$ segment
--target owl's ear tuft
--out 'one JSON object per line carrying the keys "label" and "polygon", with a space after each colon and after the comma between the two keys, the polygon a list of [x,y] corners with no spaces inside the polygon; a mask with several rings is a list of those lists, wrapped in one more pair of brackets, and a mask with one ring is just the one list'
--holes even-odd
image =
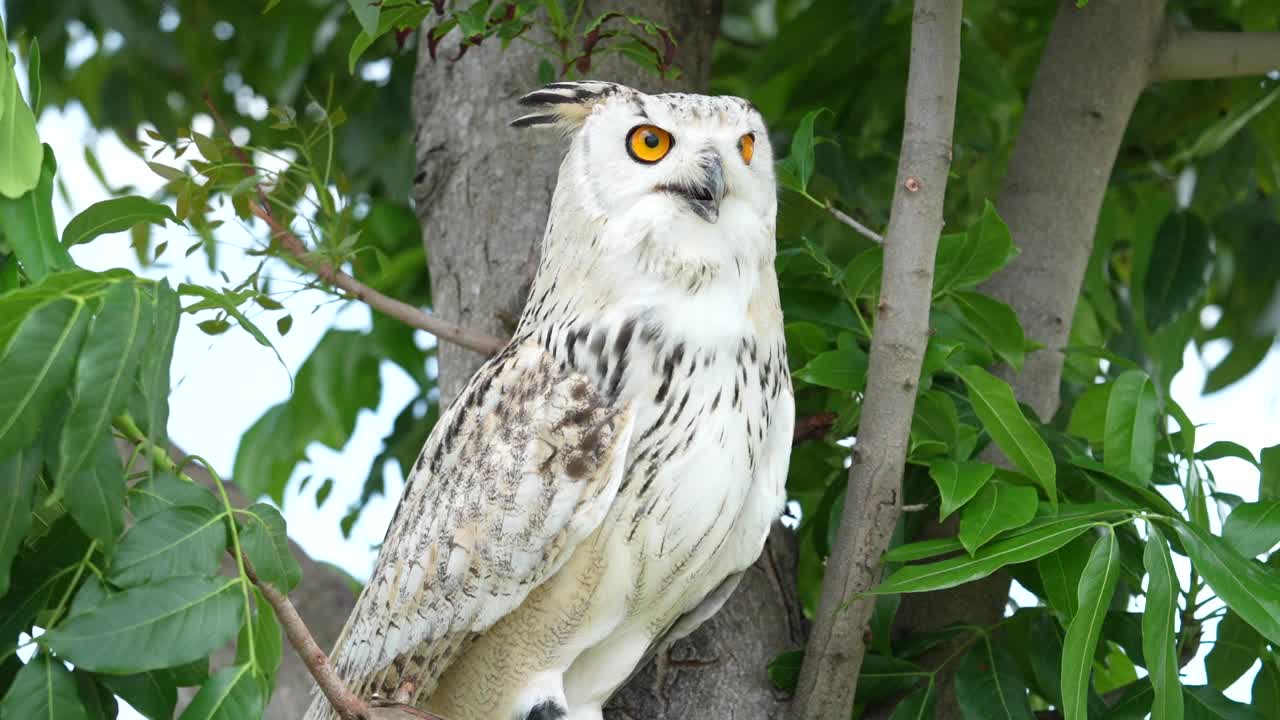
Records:
{"label": "owl's ear tuft", "polygon": [[515,119],[510,123],[512,127],[548,127],[568,133],[577,129],[582,125],[594,106],[609,97],[629,89],[617,84],[597,81],[554,82],[524,96],[518,101],[520,105],[532,108],[533,112]]}

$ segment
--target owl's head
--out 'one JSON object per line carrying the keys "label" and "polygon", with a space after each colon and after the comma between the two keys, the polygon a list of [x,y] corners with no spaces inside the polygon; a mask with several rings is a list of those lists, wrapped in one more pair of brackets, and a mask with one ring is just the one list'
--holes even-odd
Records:
{"label": "owl's head", "polygon": [[752,105],[741,98],[676,93],[651,95],[609,82],[554,82],[521,98],[520,103],[533,111],[513,121],[512,126],[547,128],[569,135],[573,141],[560,177],[564,183],[567,169],[577,180],[577,190],[591,195],[589,206],[607,217],[623,217],[634,210],[675,220],[685,217],[714,225],[731,213],[735,222],[755,222],[772,228],[776,205],[772,150],[762,117]]}

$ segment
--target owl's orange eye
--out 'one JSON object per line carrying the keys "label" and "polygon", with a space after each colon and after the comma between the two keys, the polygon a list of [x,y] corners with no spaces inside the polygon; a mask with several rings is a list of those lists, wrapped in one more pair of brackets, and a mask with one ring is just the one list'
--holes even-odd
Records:
{"label": "owl's orange eye", "polygon": [[674,143],[673,137],[667,131],[652,125],[641,125],[634,128],[628,133],[626,145],[629,155],[636,161],[647,164],[655,163],[663,159],[669,152]]}
{"label": "owl's orange eye", "polygon": [[738,145],[741,157],[746,164],[750,165],[754,152],[754,133],[747,133],[740,138]]}

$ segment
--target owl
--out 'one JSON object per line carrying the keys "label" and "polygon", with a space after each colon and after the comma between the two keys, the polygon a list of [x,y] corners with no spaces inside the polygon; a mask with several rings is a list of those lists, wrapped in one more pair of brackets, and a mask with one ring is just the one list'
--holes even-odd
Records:
{"label": "owl", "polygon": [[[520,99],[531,111],[511,125],[558,132],[568,138],[533,283],[514,338],[474,375],[434,428],[411,472],[371,578],[336,646],[333,665],[357,695],[400,701],[449,720],[601,720],[603,704],[660,645],[687,634],[719,609],[758,554],[782,506],[795,413],[774,264],[776,197],[771,146],[761,115],[744,99],[686,94],[648,94],[607,82],[556,82]],[[336,718],[323,698],[314,700],[307,718]]]}

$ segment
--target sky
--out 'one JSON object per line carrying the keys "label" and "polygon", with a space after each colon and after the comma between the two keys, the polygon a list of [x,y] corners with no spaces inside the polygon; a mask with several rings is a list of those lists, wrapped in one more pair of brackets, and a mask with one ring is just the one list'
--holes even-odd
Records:
{"label": "sky", "polygon": [[[335,303],[327,293],[308,289],[286,300],[295,320],[291,332],[282,338],[274,330],[274,316],[262,325],[284,362],[237,329],[215,337],[204,335],[186,315],[178,335],[172,369],[170,436],[181,449],[207,458],[221,475],[230,476],[238,439],[265,410],[288,397],[290,378],[329,327],[367,328],[371,311],[359,303]],[[394,364],[385,361],[380,369],[384,395],[377,411],[361,413],[352,439],[340,453],[315,443],[308,451],[309,465],[300,466],[290,483],[283,509],[292,537],[315,559],[336,564],[361,580],[368,576],[403,483],[399,476],[389,477],[387,496],[371,500],[349,538],[343,539],[337,527],[349,504],[357,498],[371,462],[397,413],[414,395],[415,384]],[[1199,447],[1228,438],[1255,452],[1280,441],[1280,349],[1274,348],[1265,361],[1245,379],[1211,396],[1200,395],[1206,370],[1227,353],[1225,340],[1206,346],[1203,359],[1189,348],[1184,369],[1173,381],[1172,394],[1195,422],[1205,424],[1196,432]],[[95,134],[81,108],[44,110],[39,121],[40,137],[54,148],[70,202],[55,195],[55,215],[59,228],[88,205],[111,196],[88,169],[82,149],[93,145],[110,185],[135,185],[139,194],[150,195],[164,183],[112,134]],[[182,251],[194,241],[192,233],[171,224],[153,232],[153,245],[169,240],[169,248],[154,267],[140,268],[124,232],[71,249],[77,263],[96,271],[121,266],[148,276],[220,286],[228,284],[207,270],[202,252],[185,257]],[[228,222],[219,231],[219,267],[234,282],[252,272],[258,261],[243,252],[265,238],[265,227],[240,223],[227,213]],[[1211,463],[1221,489],[1257,501],[1257,471],[1243,461],[1227,458]],[[280,263],[274,263],[271,273],[275,290],[296,286],[300,280]],[[331,497],[318,509],[312,495],[322,478],[335,479]],[[1256,667],[1226,693],[1237,700],[1247,700]],[[1205,682],[1197,661],[1183,678],[1189,685]],[[304,493],[297,493],[300,478],[314,473],[316,478]],[[1186,559],[1175,555],[1183,581],[1187,576]],[[207,132],[213,125],[207,118],[197,121],[195,129]],[[1211,648],[1212,626],[1200,653]],[[17,72],[25,95],[25,67]],[[141,718],[127,708],[121,718]],[[420,332],[424,346],[432,339]]]}

